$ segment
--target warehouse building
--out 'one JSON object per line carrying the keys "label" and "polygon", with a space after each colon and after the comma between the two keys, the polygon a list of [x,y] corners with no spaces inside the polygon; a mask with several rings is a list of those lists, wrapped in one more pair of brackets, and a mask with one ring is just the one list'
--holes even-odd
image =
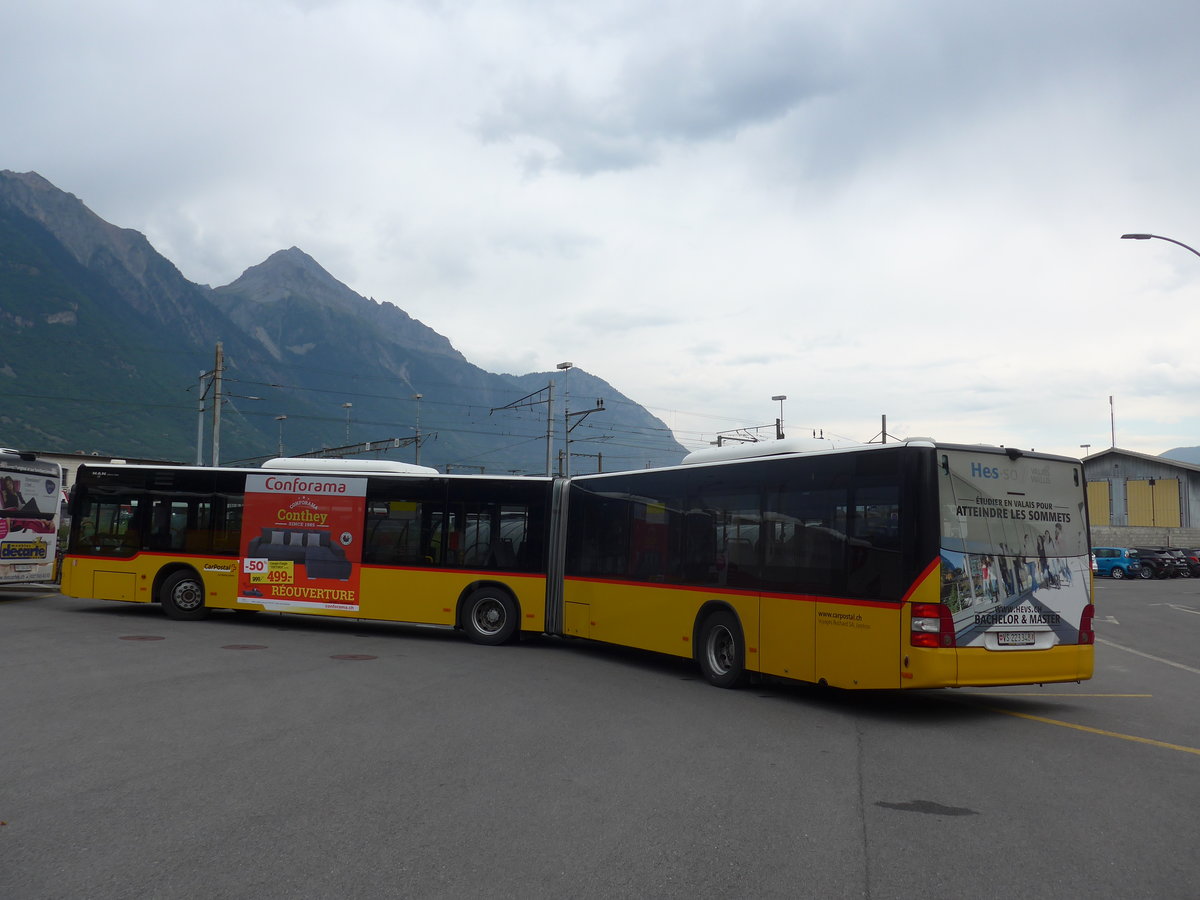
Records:
{"label": "warehouse building", "polygon": [[1083,461],[1088,494],[1089,512],[1093,546],[1137,546],[1200,547],[1200,466],[1114,447],[1088,456]]}

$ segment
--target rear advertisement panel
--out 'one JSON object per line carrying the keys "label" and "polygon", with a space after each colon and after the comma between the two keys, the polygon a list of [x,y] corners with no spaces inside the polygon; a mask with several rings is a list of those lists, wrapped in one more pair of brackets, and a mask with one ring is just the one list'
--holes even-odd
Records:
{"label": "rear advertisement panel", "polygon": [[57,464],[33,461],[18,460],[14,458],[0,467],[0,582],[25,581],[32,577],[44,578],[52,575],[56,552],[58,514],[61,501],[61,472]]}
{"label": "rear advertisement panel", "polygon": [[307,608],[355,611],[359,605],[359,577],[363,536],[366,478],[328,476],[320,474],[253,474],[247,476],[242,536],[242,556],[239,574],[238,600],[274,609]]}
{"label": "rear advertisement panel", "polygon": [[1045,649],[1058,644],[1076,644],[1083,610],[1090,601],[1090,562],[1081,465],[1067,461],[1021,456],[1014,460],[1003,454],[939,450],[940,476],[942,602],[952,610],[958,646],[981,646],[996,650]]}

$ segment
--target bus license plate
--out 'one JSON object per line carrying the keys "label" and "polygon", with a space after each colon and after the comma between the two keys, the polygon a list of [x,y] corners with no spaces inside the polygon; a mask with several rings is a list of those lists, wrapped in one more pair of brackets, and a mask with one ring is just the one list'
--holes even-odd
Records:
{"label": "bus license plate", "polygon": [[997,632],[997,643],[1002,646],[1020,646],[1033,645],[1035,641],[1034,633],[1030,632]]}

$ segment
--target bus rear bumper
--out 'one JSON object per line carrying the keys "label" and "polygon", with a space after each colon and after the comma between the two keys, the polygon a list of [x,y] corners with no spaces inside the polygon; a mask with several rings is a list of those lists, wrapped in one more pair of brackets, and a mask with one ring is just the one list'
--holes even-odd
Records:
{"label": "bus rear bumper", "polygon": [[979,647],[963,648],[913,648],[904,656],[900,687],[908,689],[1055,683],[1083,681],[1092,678],[1094,665],[1094,648],[1090,645],[1059,645],[1045,650],[1016,650],[996,651]]}
{"label": "bus rear bumper", "polygon": [[1090,645],[1062,645],[1044,650],[995,651],[979,648],[958,648],[958,686],[989,686],[1070,682],[1082,681],[1092,678],[1094,666],[1094,647]]}

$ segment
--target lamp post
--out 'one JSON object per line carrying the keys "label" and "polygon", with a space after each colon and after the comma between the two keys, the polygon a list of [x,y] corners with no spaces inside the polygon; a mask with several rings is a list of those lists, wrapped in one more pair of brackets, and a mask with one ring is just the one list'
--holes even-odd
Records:
{"label": "lamp post", "polygon": [[570,477],[570,454],[569,443],[570,423],[568,375],[570,370],[573,366],[573,362],[561,362],[555,367],[564,373],[563,392],[564,422],[564,442],[563,473],[564,477]]}
{"label": "lamp post", "polygon": [[350,441],[350,420],[351,410],[353,406],[353,402],[344,402],[342,406],[346,411],[346,430],[345,435],[346,444],[348,445]]}
{"label": "lamp post", "polygon": [[1080,444],[1080,448],[1085,450],[1085,455],[1089,455],[1091,444]]}
{"label": "lamp post", "polygon": [[287,415],[279,415],[274,418],[279,424],[278,454],[281,458],[284,454],[283,435],[283,422],[287,420]]}
{"label": "lamp post", "polygon": [[778,401],[780,405],[780,415],[777,421],[777,439],[782,440],[785,436],[783,428],[784,414],[783,402],[787,399],[787,395],[772,395],[772,401]]}
{"label": "lamp post", "polygon": [[1123,239],[1142,240],[1157,239],[1168,241],[1182,247],[1199,256],[1200,256],[1200,251],[1180,241],[1171,238],[1153,234],[1135,233],[1124,234],[1120,237]]}

